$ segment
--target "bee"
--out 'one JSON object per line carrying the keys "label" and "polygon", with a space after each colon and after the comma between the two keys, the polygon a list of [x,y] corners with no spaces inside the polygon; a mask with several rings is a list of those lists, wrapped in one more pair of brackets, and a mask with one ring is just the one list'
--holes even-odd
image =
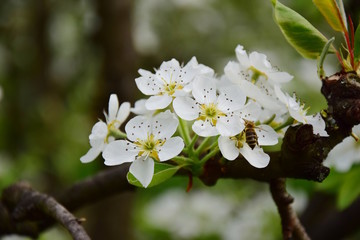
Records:
{"label": "bee", "polygon": [[256,125],[255,127],[255,123],[251,121],[245,120],[245,130],[244,128],[246,143],[252,148],[250,149],[254,149],[257,144],[258,146],[258,137],[255,131]]}

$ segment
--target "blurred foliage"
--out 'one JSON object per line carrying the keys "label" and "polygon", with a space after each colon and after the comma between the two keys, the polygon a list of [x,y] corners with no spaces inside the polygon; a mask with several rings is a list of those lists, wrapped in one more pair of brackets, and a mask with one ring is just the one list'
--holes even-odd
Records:
{"label": "blurred foliage", "polygon": [[[3,89],[4,96],[0,103],[0,189],[21,179],[29,181],[38,189],[50,192],[56,192],[77,180],[94,174],[103,168],[101,156],[92,163],[83,166],[78,159],[89,149],[88,137],[92,126],[99,118],[104,119],[101,112],[106,106],[110,90],[104,87],[109,79],[103,76],[105,56],[97,35],[104,26],[98,8],[102,1],[88,0],[75,1],[69,0],[3,0],[0,5],[0,85]],[[214,68],[221,76],[225,62],[235,58],[234,50],[237,44],[243,45],[249,52],[258,51],[267,54],[272,64],[294,75],[295,79],[287,87],[290,92],[296,90],[299,97],[304,100],[314,113],[327,106],[319,91],[321,82],[317,78],[315,61],[304,60],[288,45],[272,18],[272,9],[270,1],[259,0],[247,1],[230,0],[226,1],[214,0],[131,0],[128,11],[132,12],[132,20],[129,24],[137,57],[131,65],[149,70],[159,67],[162,61],[176,58],[181,62],[187,62],[192,56],[196,56],[199,62]],[[135,210],[133,216],[139,231],[145,231],[149,239],[170,239],[169,232],[149,227],[142,217],[148,202],[170,188],[177,187],[185,191],[187,180],[183,178],[176,178],[166,183],[148,190],[139,190]],[[216,187],[207,190],[220,195],[229,195],[240,202],[254,197],[262,191],[267,191],[264,185],[248,181],[224,181],[219,182]],[[358,178],[358,167],[347,174],[340,176],[345,181],[341,185],[337,173],[332,173],[322,186],[327,190],[339,195],[341,208],[347,206],[357,195],[351,189],[359,189],[352,177]],[[300,13],[309,20],[329,38],[330,29],[325,21],[309,0],[298,1],[284,0],[283,3]],[[280,225],[277,216],[271,213],[266,219],[270,219],[262,231],[280,234]],[[296,189],[310,193],[318,189],[314,183],[292,180],[292,186]],[[141,97],[138,93],[128,92],[127,87],[134,88],[134,82],[124,82],[119,89],[118,95]],[[334,55],[326,59],[326,71],[328,75],[337,71]],[[200,239],[218,239],[217,236],[211,235]],[[196,182],[194,189],[201,189],[203,184]],[[121,4],[114,0],[106,3],[115,5]],[[45,235],[42,239],[55,239]],[[113,22],[115,28],[120,22]],[[136,77],[136,71],[129,74]],[[135,99],[127,99],[133,103]],[[280,235],[274,235],[275,240]]]}

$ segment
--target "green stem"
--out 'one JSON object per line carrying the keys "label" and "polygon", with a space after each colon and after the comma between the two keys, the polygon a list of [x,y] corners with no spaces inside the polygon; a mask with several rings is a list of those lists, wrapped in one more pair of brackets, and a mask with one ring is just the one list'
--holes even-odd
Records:
{"label": "green stem", "polygon": [[198,157],[200,153],[206,148],[208,144],[211,139],[211,137],[207,137],[207,139],[206,137],[195,151],[195,153]]}
{"label": "green stem", "polygon": [[180,165],[188,165],[194,162],[192,159],[186,157],[180,156],[176,156],[171,159],[173,160],[179,164]]}
{"label": "green stem", "polygon": [[191,140],[189,132],[187,125],[187,124],[183,119],[179,118],[179,127],[178,125],[179,132],[183,139],[187,147],[188,145],[189,147]]}
{"label": "green stem", "polygon": [[199,163],[202,164],[206,163],[206,161],[207,161],[214,156],[219,152],[219,147],[215,147],[214,149],[207,154],[201,159]]}
{"label": "green stem", "polygon": [[195,134],[190,143],[188,146],[189,151],[193,151],[194,147],[195,144],[199,136],[196,134]]}
{"label": "green stem", "polygon": [[291,117],[289,117],[284,123],[274,128],[275,131],[277,131],[287,126],[292,124],[294,121],[295,120]]}
{"label": "green stem", "polygon": [[118,129],[114,128],[110,128],[109,131],[109,132],[108,136],[112,136],[116,138],[117,139],[122,138],[126,138],[127,136],[126,134]]}

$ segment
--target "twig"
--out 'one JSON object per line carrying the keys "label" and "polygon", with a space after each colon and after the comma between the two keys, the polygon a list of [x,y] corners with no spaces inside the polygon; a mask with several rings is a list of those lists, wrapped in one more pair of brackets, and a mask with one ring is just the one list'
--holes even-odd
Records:
{"label": "twig", "polygon": [[[50,217],[67,229],[71,235],[75,240],[89,240],[89,237],[77,219],[64,207],[53,198],[45,194],[37,192],[29,186],[29,184],[22,182],[15,184],[8,188],[4,192],[4,201],[11,206],[9,207],[14,206],[13,201],[17,202],[11,214],[14,221],[18,221],[41,218],[46,219],[46,216]],[[43,213],[45,216],[42,216]]]}
{"label": "twig", "polygon": [[304,228],[301,224],[295,212],[291,206],[294,200],[292,196],[286,191],[285,180],[284,178],[278,178],[270,181],[270,189],[272,197],[278,209],[279,214],[281,218],[282,229],[283,235],[283,239],[289,240],[295,238],[293,239],[306,240],[310,240],[310,239],[306,232]]}

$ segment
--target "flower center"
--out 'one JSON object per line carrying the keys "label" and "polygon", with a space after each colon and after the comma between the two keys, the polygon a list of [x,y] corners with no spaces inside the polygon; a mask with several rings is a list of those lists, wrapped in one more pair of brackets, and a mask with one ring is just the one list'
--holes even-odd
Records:
{"label": "flower center", "polygon": [[205,104],[201,104],[200,107],[200,115],[198,119],[199,120],[208,121],[212,124],[210,125],[216,126],[217,120],[220,116],[227,116],[223,112],[218,109],[216,104],[212,103],[211,103],[207,105]]}
{"label": "flower center", "polygon": [[268,77],[265,72],[263,72],[259,70],[253,66],[250,66],[247,70],[252,72],[251,81],[252,83],[256,83],[256,82],[262,75],[267,81]]}
{"label": "flower center", "polygon": [[246,141],[246,138],[244,130],[243,132],[242,132],[239,134],[235,136],[229,138],[234,141],[235,141],[235,146],[239,149],[243,147],[243,145]]}
{"label": "flower center", "polygon": [[164,88],[164,92],[168,94],[170,96],[171,96],[176,92],[174,91],[179,90],[183,89],[183,86],[179,84],[178,84],[175,82],[169,82],[171,83],[167,83]]}
{"label": "flower center", "polygon": [[145,140],[137,139],[138,140],[133,143],[138,146],[140,149],[138,156],[142,156],[154,158],[152,159],[159,161],[159,157],[158,154],[159,150],[158,147],[163,145],[166,142],[160,139],[155,139],[154,135],[152,134],[150,134]]}

